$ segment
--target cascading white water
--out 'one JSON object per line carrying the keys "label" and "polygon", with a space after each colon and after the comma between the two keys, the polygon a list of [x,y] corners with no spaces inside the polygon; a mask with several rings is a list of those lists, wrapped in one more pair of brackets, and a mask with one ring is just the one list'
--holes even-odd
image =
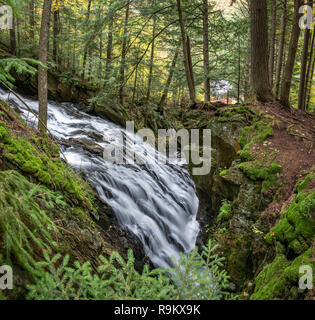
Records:
{"label": "cascading white water", "polygon": [[[196,220],[199,202],[195,192],[195,186],[187,170],[179,160],[174,160],[169,164],[162,164],[155,160],[157,151],[150,145],[142,141],[141,137],[135,136],[136,143],[128,143],[129,150],[134,152],[142,164],[131,163],[125,158],[126,164],[114,164],[107,162],[99,155],[88,151],[78,144],[74,143],[63,149],[68,162],[74,167],[85,172],[102,201],[112,208],[119,223],[137,235],[142,242],[146,253],[155,266],[165,268],[172,266],[172,257],[179,259],[179,252],[189,253],[194,247],[199,230],[199,226]],[[51,102],[48,106],[48,128],[57,139],[70,139],[84,141],[91,145],[95,145],[105,148],[107,143],[116,144],[121,143],[120,137],[122,133],[132,142],[133,137],[124,129],[99,117],[87,114],[76,109],[74,105],[69,103],[63,103],[59,104]],[[14,95],[0,89],[0,98],[13,106],[18,106],[22,116],[29,124],[36,125],[36,119]],[[36,113],[38,108],[38,102],[24,97],[23,98]]]}

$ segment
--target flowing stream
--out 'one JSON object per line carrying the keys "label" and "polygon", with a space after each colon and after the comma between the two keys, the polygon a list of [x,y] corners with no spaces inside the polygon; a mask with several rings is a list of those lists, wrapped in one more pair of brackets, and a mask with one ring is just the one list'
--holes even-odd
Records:
{"label": "flowing stream", "polygon": [[[68,163],[77,169],[84,172],[97,192],[102,202],[110,206],[113,210],[119,223],[134,233],[142,242],[146,254],[156,267],[168,268],[172,266],[172,258],[179,259],[180,252],[188,253],[195,247],[199,226],[196,220],[199,202],[195,192],[194,183],[183,163],[178,160],[173,160],[168,164],[162,164],[156,161],[156,156],[163,156],[149,144],[144,142],[139,136],[134,137],[131,133],[107,120],[79,111],[74,104],[50,102],[48,106],[48,127],[55,138],[69,141],[67,146],[62,148]],[[76,141],[80,141],[100,150],[104,149],[108,144],[117,145],[121,144],[121,135],[126,138],[128,150],[135,153],[141,164],[131,162],[124,154],[125,164],[115,164],[105,161],[100,152],[96,153],[89,151]],[[12,94],[0,89],[0,98],[10,105],[19,109],[22,117],[26,120],[29,125],[37,125],[37,120],[19,100]],[[37,101],[22,97],[33,111],[37,113],[38,107]]]}

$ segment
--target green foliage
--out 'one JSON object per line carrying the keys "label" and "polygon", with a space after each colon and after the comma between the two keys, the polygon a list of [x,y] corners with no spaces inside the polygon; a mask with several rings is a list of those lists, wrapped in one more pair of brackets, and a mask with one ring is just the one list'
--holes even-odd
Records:
{"label": "green foliage", "polygon": [[238,154],[244,162],[245,161],[250,161],[254,160],[254,158],[250,151],[248,150],[242,149],[244,150],[240,150],[239,149]]}
{"label": "green foliage", "polygon": [[35,284],[29,286],[28,299],[40,300],[44,299],[53,300],[92,300],[97,299],[108,300],[113,299],[118,300],[139,299],[143,300],[152,299],[157,300],[184,299],[218,299],[222,297],[222,290],[226,287],[228,279],[226,272],[220,270],[223,259],[214,254],[215,247],[209,242],[208,246],[203,248],[202,254],[198,254],[197,248],[187,256],[182,255],[180,261],[176,262],[174,269],[155,269],[151,271],[146,264],[141,274],[134,269],[134,254],[129,250],[127,263],[117,252],[113,252],[109,258],[99,257],[101,263],[95,272],[89,262],[82,264],[75,262],[73,267],[69,267],[69,256],[65,256],[60,262],[61,257],[60,253],[52,258],[45,252],[45,261],[38,263],[39,267]]}
{"label": "green foliage", "polygon": [[167,270],[162,270],[158,269],[151,271],[146,265],[141,275],[134,268],[134,257],[132,251],[129,249],[127,262],[115,251],[108,259],[102,256],[99,257],[101,264],[95,272],[89,262],[82,264],[75,262],[73,267],[68,266],[69,260],[69,256],[65,256],[60,264],[59,262],[61,255],[56,255],[52,259],[45,253],[45,261],[40,263],[40,266],[48,270],[48,272],[40,270],[35,284],[29,287],[28,299],[44,300],[91,300],[96,299],[109,300],[113,299],[117,300],[138,299],[169,299],[171,293],[174,289],[166,275]]}
{"label": "green foliage", "polygon": [[[57,205],[57,200],[56,196],[43,186],[37,186],[27,181],[25,177],[15,171],[2,171],[0,174],[0,235],[4,244],[3,249],[5,261],[11,261],[13,256],[30,274],[34,276],[36,267],[35,251],[44,249],[48,250],[56,245],[50,233],[57,231],[51,219],[43,208],[43,203],[46,207]],[[41,201],[42,206],[38,205]],[[61,199],[59,198],[59,205]]]}
{"label": "green foliage", "polygon": [[232,216],[232,211],[231,202],[227,200],[223,200],[221,205],[219,214],[217,218],[218,221],[220,222],[229,220]]}
{"label": "green foliage", "polygon": [[24,74],[35,75],[37,71],[38,70],[31,65],[32,64],[38,64],[37,60],[25,58],[19,58],[11,57],[13,58],[8,58],[0,59],[0,80],[8,85],[12,87],[12,83],[15,81],[10,73],[13,69],[17,74]]}
{"label": "green foliage", "polygon": [[215,253],[218,246],[212,244],[211,240],[209,240],[208,245],[204,246],[201,254],[198,253],[198,249],[196,247],[187,257],[182,254],[180,260],[175,263],[174,271],[170,270],[171,277],[176,285],[176,291],[174,297],[175,299],[184,300],[218,300],[222,298],[224,291],[227,287],[229,278],[225,270],[222,270],[224,258],[219,256]]}

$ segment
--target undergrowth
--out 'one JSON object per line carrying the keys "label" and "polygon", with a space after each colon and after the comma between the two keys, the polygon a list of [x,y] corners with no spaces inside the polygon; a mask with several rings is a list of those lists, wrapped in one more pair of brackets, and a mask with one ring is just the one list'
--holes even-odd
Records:
{"label": "undergrowth", "polygon": [[69,256],[62,257],[58,254],[52,258],[45,252],[45,261],[38,263],[40,267],[36,278],[36,282],[28,287],[29,291],[27,298],[38,300],[92,300],[96,299],[105,300],[168,300],[221,299],[228,282],[228,277],[225,271],[221,270],[223,258],[219,258],[213,251],[217,248],[209,241],[208,246],[204,246],[201,255],[196,248],[189,256],[182,256],[173,269],[156,269],[150,270],[148,265],[145,265],[142,273],[137,272],[134,267],[135,259],[132,250],[129,250],[127,263],[118,252],[113,252],[109,258],[100,255],[101,264],[95,273],[89,262],[82,264],[75,262],[73,267],[69,267]]}

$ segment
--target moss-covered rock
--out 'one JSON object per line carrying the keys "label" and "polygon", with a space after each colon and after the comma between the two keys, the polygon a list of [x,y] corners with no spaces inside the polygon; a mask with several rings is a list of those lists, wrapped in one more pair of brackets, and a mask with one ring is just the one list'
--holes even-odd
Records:
{"label": "moss-covered rock", "polygon": [[90,187],[83,181],[78,176],[69,166],[62,162],[59,156],[59,149],[50,139],[41,137],[39,138],[27,131],[25,136],[22,137],[9,130],[7,126],[4,122],[0,122],[0,145],[1,153],[0,157],[13,169],[17,168],[23,172],[29,175],[31,179],[36,180],[55,190],[64,191],[69,194],[69,199],[74,202],[86,206],[90,211],[95,211],[91,203],[94,196]]}
{"label": "moss-covered rock", "polygon": [[301,192],[296,195],[295,199],[284,213],[282,213],[281,218],[278,224],[272,228],[270,232],[266,236],[267,243],[272,244],[276,240],[288,246],[295,254],[299,254],[307,249],[311,243],[310,240],[315,234],[315,216],[313,216],[315,209],[315,192],[308,195],[302,192]]}
{"label": "moss-covered rock", "polygon": [[295,190],[294,200],[281,214],[281,218],[265,237],[265,241],[271,246],[276,246],[278,254],[272,262],[264,267],[264,268],[258,275],[255,280],[255,290],[250,299],[303,299],[307,298],[308,292],[301,291],[298,287],[298,282],[300,277],[299,268],[303,265],[308,265],[312,267],[315,272],[315,252],[314,248],[315,226],[315,193],[313,189],[309,189],[308,186],[314,173],[312,169],[307,176],[297,183]]}

